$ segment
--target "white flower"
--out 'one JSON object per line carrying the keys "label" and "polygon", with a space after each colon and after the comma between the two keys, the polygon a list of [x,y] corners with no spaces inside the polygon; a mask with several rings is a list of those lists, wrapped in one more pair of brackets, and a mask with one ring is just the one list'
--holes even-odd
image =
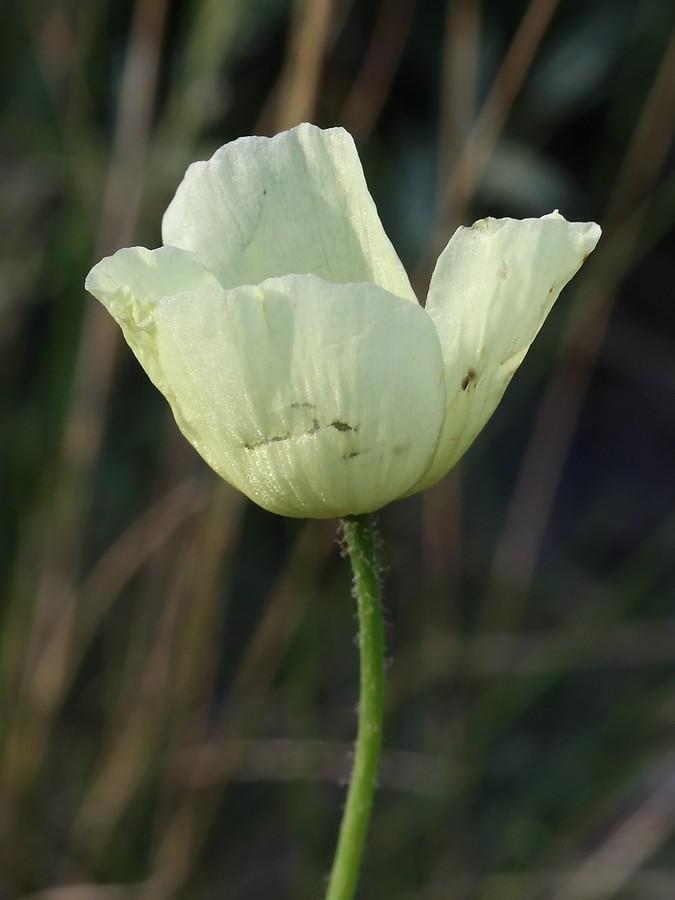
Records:
{"label": "white flower", "polygon": [[150,378],[168,400],[181,431],[216,472],[264,508],[288,516],[322,518],[367,512],[432,485],[456,464],[487,421],[560,292],[598,242],[601,230],[594,223],[569,223],[556,212],[537,220],[485,219],[457,231],[437,261],[425,308],[419,305],[405,271],[381,225],[351,137],[342,129],[321,130],[305,123],[273,138],[247,137],[220,148],[210,161],[192,164],[163,218],[163,248],[125,248],[92,268],[85,285],[109,310]]}

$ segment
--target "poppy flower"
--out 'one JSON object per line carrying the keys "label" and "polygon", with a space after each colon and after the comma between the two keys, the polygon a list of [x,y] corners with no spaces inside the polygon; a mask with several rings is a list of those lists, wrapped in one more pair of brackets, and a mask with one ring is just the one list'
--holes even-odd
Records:
{"label": "poppy flower", "polygon": [[599,240],[600,229],[595,223],[570,223],[556,212],[538,219],[484,219],[457,230],[437,262],[424,308],[417,300],[404,269],[383,228],[367,188],[356,148],[348,132],[303,124],[271,138],[245,137],[221,147],[209,161],[191,164],[163,218],[161,249],[126,248],[99,262],[88,275],[85,286],[113,314],[144,370],[168,401],[181,431],[218,474],[265,509],[287,516],[325,518],[369,512],[434,484],[461,458],[493,412],[556,299]]}

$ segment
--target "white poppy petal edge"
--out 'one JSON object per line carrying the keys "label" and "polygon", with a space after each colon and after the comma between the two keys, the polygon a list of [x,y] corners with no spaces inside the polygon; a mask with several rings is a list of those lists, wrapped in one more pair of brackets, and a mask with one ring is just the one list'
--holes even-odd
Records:
{"label": "white poppy petal edge", "polygon": [[162,247],[151,251],[142,247],[123,248],[102,260],[91,269],[85,281],[85,288],[102,303],[120,326],[127,342],[156,387],[166,394],[169,389],[156,356],[156,349],[147,336],[154,331],[154,311],[159,300],[168,294],[183,293],[191,294],[201,287],[219,287],[218,282],[193,253],[172,247]]}
{"label": "white poppy petal edge", "polygon": [[306,123],[272,137],[243,137],[220,148],[209,161],[192,163],[162,219],[163,243],[193,251],[226,288],[260,283],[271,277],[312,273],[332,283],[373,283],[398,296],[417,301],[406,273],[382,225],[365,180],[359,156],[351,136],[340,127],[323,130]]}
{"label": "white poppy petal edge", "polygon": [[447,394],[444,429],[433,464],[411,491],[422,490],[439,480],[461,458],[493,413],[514,373],[522,361],[558,296],[597,244],[602,230],[594,223],[573,223],[555,212],[538,219],[484,219],[467,228],[459,228],[439,258],[431,280],[426,309],[436,325],[443,352]]}

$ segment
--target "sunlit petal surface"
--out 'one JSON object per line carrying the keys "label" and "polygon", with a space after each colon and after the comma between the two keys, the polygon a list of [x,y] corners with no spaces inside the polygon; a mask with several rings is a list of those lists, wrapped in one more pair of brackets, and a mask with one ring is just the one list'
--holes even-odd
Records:
{"label": "sunlit petal surface", "polygon": [[157,361],[155,344],[147,338],[154,332],[154,312],[160,297],[181,292],[191,294],[200,288],[220,286],[214,276],[206,270],[194,254],[172,247],[164,247],[154,250],[138,247],[124,248],[102,260],[91,270],[85,282],[86,289],[102,302],[121,327],[127,341],[154,384],[165,393],[168,389],[164,375]]}
{"label": "sunlit petal surface", "polygon": [[569,223],[556,212],[539,219],[483,219],[468,228],[459,228],[441,255],[432,277],[426,308],[437,327],[444,357],[447,393],[446,414],[442,438],[433,464],[414,489],[420,490],[436,482],[461,458],[494,411],[515,371],[519,366],[560,292],[578,270],[599,240],[600,230],[595,223]]}
{"label": "sunlit petal surface", "polygon": [[371,282],[401,297],[415,299],[408,277],[382,226],[364,179],[361,164],[351,136],[341,128],[322,130],[306,123],[272,138],[245,137],[221,147],[209,161],[192,164],[162,220],[163,243],[193,251],[227,288],[258,283],[275,276],[311,273],[333,283]]}
{"label": "sunlit petal surface", "polygon": [[321,518],[372,511],[406,492],[431,461],[441,431],[445,396],[442,356],[433,324],[422,308],[369,284],[332,285],[312,276],[289,276],[231,290],[203,288],[194,295],[179,295],[163,299],[156,308],[156,354],[171,392],[173,410],[181,429],[208,463],[220,474],[264,508],[289,516]]}

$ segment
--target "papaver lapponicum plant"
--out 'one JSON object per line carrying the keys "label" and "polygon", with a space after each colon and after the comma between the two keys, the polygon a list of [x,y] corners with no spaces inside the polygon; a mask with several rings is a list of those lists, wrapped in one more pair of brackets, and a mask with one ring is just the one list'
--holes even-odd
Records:
{"label": "papaver lapponicum plant", "polygon": [[303,124],[271,138],[245,137],[221,147],[209,161],[191,164],[164,216],[160,249],[126,248],[99,262],[88,275],[85,287],[108,308],[147,374],[168,401],[181,431],[218,474],[264,508],[285,516],[322,518],[364,514],[434,484],[457,463],[491,416],[558,295],[596,245],[601,232],[597,224],[568,222],[558,213],[523,220],[486,218],[456,231],[437,261],[424,306],[417,299],[403,266],[385,232],[369,192],[353,140],[345,130]]}

